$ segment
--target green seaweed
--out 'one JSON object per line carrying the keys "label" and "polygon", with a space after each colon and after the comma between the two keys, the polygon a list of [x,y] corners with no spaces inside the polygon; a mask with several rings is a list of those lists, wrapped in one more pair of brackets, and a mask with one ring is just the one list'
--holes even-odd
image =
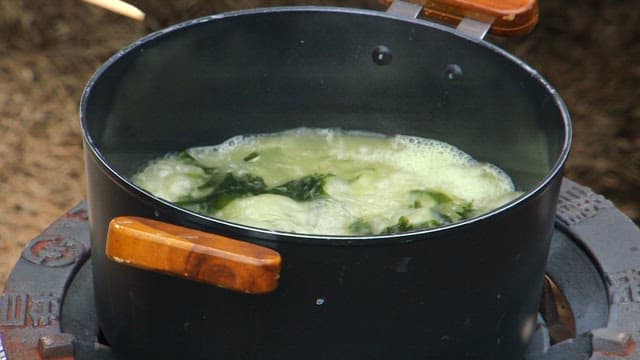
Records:
{"label": "green seaweed", "polygon": [[286,196],[297,201],[310,201],[324,197],[328,194],[324,190],[326,178],[331,175],[321,174],[311,174],[298,179],[290,181],[272,188],[267,191],[268,193]]}
{"label": "green seaweed", "polygon": [[197,189],[204,190],[211,187],[211,191],[200,197],[195,197],[191,195],[181,198],[176,204],[208,212],[222,209],[233,200],[244,197],[265,194],[273,194],[285,196],[297,201],[311,201],[323,197],[327,195],[323,188],[328,175],[313,174],[270,188],[265,183],[263,178],[249,173],[241,174],[228,173],[220,180],[218,175],[213,168],[210,173],[211,177],[202,185]]}
{"label": "green seaweed", "polygon": [[348,226],[349,231],[353,234],[362,235],[372,235],[373,233],[373,228],[370,222],[366,221],[365,220],[360,218],[355,221]]}
{"label": "green seaweed", "polygon": [[415,226],[410,223],[407,217],[403,216],[401,216],[400,218],[399,216],[397,223],[393,225],[387,227],[381,231],[380,235],[385,235],[398,233],[410,231],[415,229]]}
{"label": "green seaweed", "polygon": [[207,211],[217,210],[221,209],[236,198],[262,194],[267,188],[262,178],[251,174],[239,174],[227,173],[222,180],[218,182],[214,177],[201,186],[212,186],[213,188],[211,192],[205,196],[198,198],[184,198],[176,202],[179,205],[184,206],[189,205]]}
{"label": "green seaweed", "polygon": [[248,162],[249,162],[256,159],[260,156],[259,153],[254,151],[255,152],[252,152],[243,158],[243,161]]}

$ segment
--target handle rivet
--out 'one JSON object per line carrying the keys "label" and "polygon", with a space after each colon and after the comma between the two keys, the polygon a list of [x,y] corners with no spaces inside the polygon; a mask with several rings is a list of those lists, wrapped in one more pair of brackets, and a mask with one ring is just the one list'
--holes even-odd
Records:
{"label": "handle rivet", "polygon": [[372,53],[372,59],[374,63],[381,66],[390,64],[392,60],[392,53],[391,49],[386,46],[382,45],[380,45],[375,48]]}
{"label": "handle rivet", "polygon": [[459,65],[455,64],[449,64],[445,69],[445,76],[447,80],[454,81],[460,81],[462,80],[464,75],[462,69]]}

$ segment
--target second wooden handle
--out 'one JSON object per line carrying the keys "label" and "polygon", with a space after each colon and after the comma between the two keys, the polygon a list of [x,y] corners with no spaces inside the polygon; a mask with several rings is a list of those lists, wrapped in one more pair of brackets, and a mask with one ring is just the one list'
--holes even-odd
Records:
{"label": "second wooden handle", "polygon": [[[504,36],[517,36],[526,34],[532,31],[538,21],[539,13],[537,0],[402,0],[416,3],[423,6],[423,13],[426,17],[449,23],[457,24],[463,18],[468,17],[480,21],[492,23],[491,32],[494,34]],[[379,0],[385,4],[389,5],[395,0]]]}

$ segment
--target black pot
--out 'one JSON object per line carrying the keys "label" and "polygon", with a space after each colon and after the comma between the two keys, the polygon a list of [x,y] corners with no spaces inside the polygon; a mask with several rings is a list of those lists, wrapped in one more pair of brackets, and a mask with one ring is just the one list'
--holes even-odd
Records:
{"label": "black pot", "polygon": [[[535,322],[563,165],[569,152],[570,126],[569,114],[555,90],[527,65],[491,44],[433,23],[362,10],[308,7],[252,10],[198,19],[149,35],[111,58],[91,79],[82,98],[81,113],[85,149],[97,312],[100,328],[115,352],[125,358],[273,358],[312,359],[519,358],[526,347]],[[133,185],[129,177],[151,158],[188,147],[218,143],[234,135],[280,131],[301,126],[366,130],[380,133],[413,135],[442,140],[461,148],[479,160],[494,163],[506,171],[524,195],[491,213],[441,228],[387,236],[361,237],[309,236],[255,229],[202,216],[170,204]],[[137,268],[108,259],[104,250],[109,220],[120,215],[136,215],[229,236],[276,250],[282,257],[281,280],[276,291],[260,295],[246,294]],[[392,58],[376,59],[382,45]]]}

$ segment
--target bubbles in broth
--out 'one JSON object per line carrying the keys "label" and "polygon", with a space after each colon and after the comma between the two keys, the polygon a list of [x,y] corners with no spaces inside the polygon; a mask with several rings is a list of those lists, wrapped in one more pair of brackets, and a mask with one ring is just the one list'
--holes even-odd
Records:
{"label": "bubbles in broth", "polygon": [[386,136],[372,133],[326,129],[300,128],[277,133],[234,137],[221,144],[187,149],[152,161],[131,178],[135,184],[157,196],[183,207],[212,217],[259,228],[294,233],[332,235],[380,235],[405,232],[451,224],[493,210],[520,195],[507,174],[494,165],[480,162],[453,146],[437,140],[400,135]]}

